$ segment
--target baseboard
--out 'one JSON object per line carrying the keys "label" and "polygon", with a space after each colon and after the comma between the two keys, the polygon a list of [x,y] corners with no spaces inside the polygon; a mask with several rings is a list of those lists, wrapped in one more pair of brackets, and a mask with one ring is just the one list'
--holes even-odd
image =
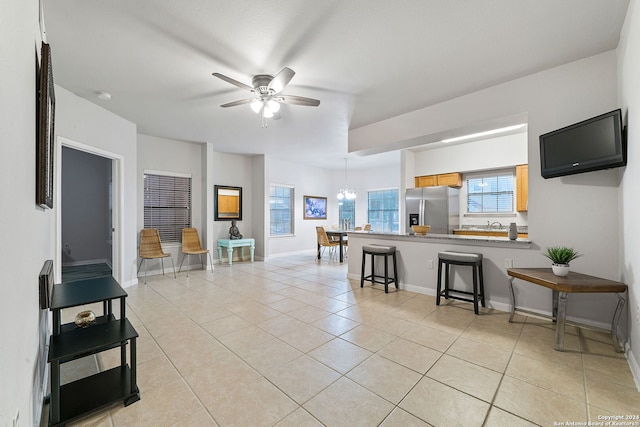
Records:
{"label": "baseboard", "polygon": [[107,264],[111,269],[112,267],[112,263],[110,260],[106,259],[97,259],[93,260],[77,261],[63,263],[61,267],[79,266],[96,264],[100,264],[102,263]]}
{"label": "baseboard", "polygon": [[639,361],[635,359],[635,357],[630,347],[629,342],[625,343],[625,351],[627,359],[637,390],[640,392],[640,368]]}

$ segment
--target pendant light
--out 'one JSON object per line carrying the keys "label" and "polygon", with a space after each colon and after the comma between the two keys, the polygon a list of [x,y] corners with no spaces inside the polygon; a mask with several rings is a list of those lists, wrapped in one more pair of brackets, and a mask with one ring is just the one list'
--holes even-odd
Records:
{"label": "pendant light", "polygon": [[355,190],[347,186],[347,158],[345,158],[345,186],[338,191],[337,197],[339,201],[342,201],[343,199],[352,200],[356,199],[357,196]]}

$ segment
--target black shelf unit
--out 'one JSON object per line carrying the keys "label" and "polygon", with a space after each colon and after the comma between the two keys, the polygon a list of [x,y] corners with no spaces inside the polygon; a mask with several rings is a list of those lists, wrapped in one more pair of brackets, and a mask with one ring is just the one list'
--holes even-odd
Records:
{"label": "black shelf unit", "polygon": [[[49,426],[61,426],[77,418],[121,400],[126,406],[139,400],[140,396],[136,381],[136,344],[137,332],[126,318],[125,301],[127,294],[114,278],[108,277],[53,285],[50,309],[53,313],[53,334],[50,341],[48,360],[51,365],[51,392]],[[120,366],[86,377],[65,385],[60,385],[60,364],[118,347],[121,351],[121,362]],[[61,309],[97,302],[103,302],[103,315],[98,317],[93,325],[85,328],[79,328],[73,323],[61,325]],[[112,310],[112,302],[115,298],[120,300],[120,319],[116,318]],[[128,343],[130,350],[130,367],[126,361],[126,349]]]}

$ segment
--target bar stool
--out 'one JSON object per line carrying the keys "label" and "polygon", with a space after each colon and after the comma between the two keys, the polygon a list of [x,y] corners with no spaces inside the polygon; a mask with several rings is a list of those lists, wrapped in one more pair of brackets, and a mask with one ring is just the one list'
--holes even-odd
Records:
{"label": "bar stool", "polygon": [[[483,255],[478,253],[467,253],[451,251],[438,252],[438,271],[437,290],[436,305],[440,305],[440,299],[442,295],[446,299],[451,298],[474,303],[474,311],[476,315],[479,314],[478,305],[478,300],[486,308],[485,301],[482,264]],[[450,279],[449,265],[459,265],[472,267],[473,273],[473,292],[451,289],[449,285]],[[442,267],[443,263],[445,266],[445,286],[443,291],[441,285]],[[459,296],[450,295],[450,292],[466,295],[473,295],[472,299]]]}
{"label": "bar stool", "polygon": [[[364,285],[365,280],[373,282],[371,284],[379,283],[385,285],[385,293],[388,293],[388,285],[391,283],[395,283],[396,290],[398,287],[397,279],[398,275],[397,271],[396,246],[370,245],[363,246],[361,276],[361,289]],[[384,276],[378,275],[375,274],[375,256],[380,256],[384,257]],[[365,276],[366,255],[371,255],[371,275]],[[394,276],[389,278],[388,263],[388,259],[391,255],[393,262],[393,268]],[[377,279],[382,279],[382,281],[376,280]]]}

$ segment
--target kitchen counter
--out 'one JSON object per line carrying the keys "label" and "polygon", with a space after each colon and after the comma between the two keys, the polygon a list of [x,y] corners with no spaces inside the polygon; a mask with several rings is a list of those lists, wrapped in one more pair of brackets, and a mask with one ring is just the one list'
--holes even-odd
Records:
{"label": "kitchen counter", "polygon": [[348,236],[377,238],[385,240],[397,240],[418,242],[456,244],[472,246],[507,247],[508,248],[520,248],[525,249],[531,247],[532,241],[527,238],[519,238],[511,241],[508,237],[496,236],[467,235],[445,234],[436,234],[428,233],[425,235],[419,235],[404,233],[389,233],[370,231],[348,232]]}

